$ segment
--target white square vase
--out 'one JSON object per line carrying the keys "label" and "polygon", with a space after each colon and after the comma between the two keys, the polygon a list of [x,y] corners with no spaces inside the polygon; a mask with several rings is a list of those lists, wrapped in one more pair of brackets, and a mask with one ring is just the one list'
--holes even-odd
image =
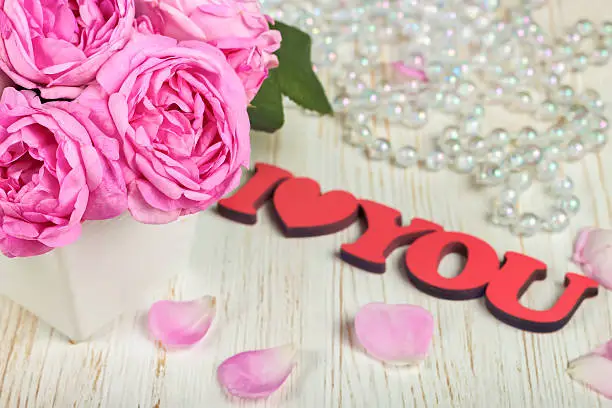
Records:
{"label": "white square vase", "polygon": [[13,300],[74,341],[80,341],[88,338],[124,312],[132,312],[149,304],[153,292],[160,290],[174,275],[189,269],[198,215],[186,216],[172,223],[161,225],[147,225],[134,221],[128,214],[114,219],[84,223],[81,237],[73,244],[52,251],[44,255],[28,258],[6,258],[0,254],[0,293]]}

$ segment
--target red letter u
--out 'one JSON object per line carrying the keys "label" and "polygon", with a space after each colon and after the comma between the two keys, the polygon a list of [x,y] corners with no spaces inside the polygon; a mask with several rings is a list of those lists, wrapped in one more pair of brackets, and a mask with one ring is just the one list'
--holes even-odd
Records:
{"label": "red letter u", "polygon": [[535,280],[544,280],[546,276],[546,265],[540,261],[522,254],[511,252],[507,252],[501,270],[486,288],[485,294],[487,308],[498,319],[512,326],[525,330],[535,332],[554,332],[564,327],[569,321],[584,299],[597,296],[598,283],[584,276],[571,273],[566,274],[565,281],[565,290],[554,305],[547,310],[533,310],[520,304],[520,298]]}

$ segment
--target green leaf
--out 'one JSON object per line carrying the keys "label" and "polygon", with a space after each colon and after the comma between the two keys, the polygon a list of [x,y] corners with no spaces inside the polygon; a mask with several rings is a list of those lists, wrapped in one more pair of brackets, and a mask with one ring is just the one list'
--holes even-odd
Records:
{"label": "green leaf", "polygon": [[278,74],[278,79],[282,93],[302,107],[323,114],[332,114],[333,110],[322,85],[312,69],[311,54],[312,43],[310,37],[305,33],[296,28],[277,21],[272,28],[280,31],[282,36],[281,47],[276,53],[279,59]]}
{"label": "green leaf", "polygon": [[271,133],[281,128],[284,123],[284,114],[281,90],[279,83],[277,69],[272,69],[255,97],[252,101],[248,111],[252,129]]}

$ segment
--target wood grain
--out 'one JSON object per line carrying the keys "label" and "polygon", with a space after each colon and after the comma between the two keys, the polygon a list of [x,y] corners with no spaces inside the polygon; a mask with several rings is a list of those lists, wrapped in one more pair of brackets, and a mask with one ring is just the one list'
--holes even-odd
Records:
{"label": "wood grain", "polygon": [[[146,339],[142,313],[123,317],[88,343],[72,344],[18,306],[6,300],[0,300],[0,407],[108,407],[112,408],[277,407],[325,408],[330,407],[422,407],[611,408],[611,404],[572,382],[565,373],[567,362],[612,337],[612,298],[607,292],[585,303],[567,327],[558,333],[540,335],[523,332],[497,322],[486,310],[482,300],[456,302],[439,300],[420,293],[408,281],[398,264],[404,250],[396,250],[388,261],[388,272],[380,276],[357,270],[337,259],[340,245],[358,238],[360,231],[358,225],[331,236],[306,239],[284,239],[267,211],[262,211],[258,225],[249,228],[226,220],[209,211],[201,215],[193,273],[180,275],[167,290],[167,298],[187,299],[205,294],[218,295],[220,311],[211,335],[190,351],[167,352]],[[518,239],[482,219],[488,197],[472,189],[464,178],[448,172],[432,174],[417,169],[401,170],[384,163],[367,162],[362,153],[341,143],[339,126],[333,119],[312,117],[290,109],[286,127],[276,135],[258,135],[253,138],[253,160],[274,163],[297,174],[317,179],[325,190],[344,188],[357,196],[381,202],[401,210],[406,220],[416,216],[436,221],[449,230],[469,232],[489,241],[500,254],[509,250],[524,252],[549,264],[549,279],[532,287],[523,298],[526,305],[545,308],[560,294],[564,272],[578,269],[568,261],[577,229],[590,225],[612,227],[612,146],[578,163],[564,166],[563,170],[575,179],[583,209],[565,233]],[[383,366],[367,357],[358,349],[351,326],[353,317],[360,306],[371,301],[408,302],[426,307],[436,316],[437,324],[432,355],[418,371]],[[298,369],[280,392],[264,402],[245,402],[226,399],[215,381],[216,366],[226,357],[247,349],[270,347],[292,342],[303,351]],[[607,16],[612,18],[612,3],[605,0],[575,1],[553,1],[537,15],[539,22],[557,34],[581,15],[599,22]],[[570,77],[571,86],[598,88],[608,105],[612,104],[611,70],[607,67],[588,70],[587,74]],[[409,133],[380,124],[377,135],[391,138],[393,144],[427,143],[426,134]],[[515,125],[517,119],[502,112],[489,117],[489,126]],[[445,259],[444,273],[452,274],[456,259]],[[527,198],[524,209],[536,204],[535,198]]]}

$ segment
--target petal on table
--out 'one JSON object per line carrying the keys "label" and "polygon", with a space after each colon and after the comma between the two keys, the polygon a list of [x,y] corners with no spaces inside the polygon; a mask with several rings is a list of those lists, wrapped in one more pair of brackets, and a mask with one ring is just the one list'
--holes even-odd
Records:
{"label": "petal on table", "polygon": [[612,400],[612,340],[605,345],[588,354],[573,360],[568,367],[568,373],[572,379],[607,398]]}
{"label": "petal on table", "polygon": [[608,289],[612,290],[612,230],[591,227],[581,230],[577,237],[574,248],[573,261],[581,266],[583,272],[590,278],[595,280]]}
{"label": "petal on table", "polygon": [[226,360],[218,367],[218,381],[228,394],[241,398],[254,399],[267,397],[282,386],[295,367],[296,361],[296,350],[291,346],[283,346],[274,348],[242,352]]}
{"label": "petal on table", "polygon": [[428,354],[433,335],[434,325],[433,316],[426,310],[418,306],[405,304],[370,303],[360,309],[355,318],[355,332],[358,340],[368,354],[379,360],[389,363],[405,365],[413,365],[423,361]]}
{"label": "petal on table", "polygon": [[190,346],[200,341],[207,333],[215,317],[216,311],[216,299],[211,296],[206,296],[199,299],[188,301],[179,301],[165,300],[157,302],[151,306],[148,316],[149,331],[152,338],[167,346]]}

